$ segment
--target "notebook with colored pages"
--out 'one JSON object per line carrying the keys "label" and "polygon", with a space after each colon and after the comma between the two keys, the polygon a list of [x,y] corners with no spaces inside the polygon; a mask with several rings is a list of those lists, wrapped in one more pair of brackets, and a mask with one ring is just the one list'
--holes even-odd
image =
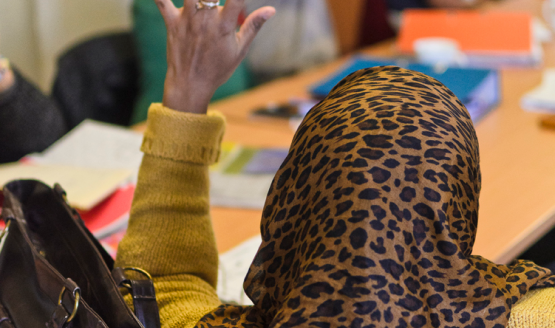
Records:
{"label": "notebook with colored pages", "polygon": [[87,211],[79,210],[78,211],[87,228],[92,232],[94,236],[100,239],[107,237],[116,232],[120,231],[126,227],[128,222],[130,210],[135,189],[133,183],[125,186],[121,187],[103,201],[93,208]]}
{"label": "notebook with colored pages", "polygon": [[472,119],[475,124],[494,108],[499,102],[500,95],[499,82],[499,75],[496,70],[488,69],[482,69],[460,68],[451,67],[441,71],[437,71],[431,66],[413,63],[400,62],[390,59],[382,59],[360,56],[353,58],[345,65],[336,72],[322,81],[310,87],[311,94],[318,98],[323,98],[331,91],[333,87],[347,75],[360,69],[368,68],[378,66],[384,66],[391,65],[400,66],[423,73],[438,80],[448,87],[463,103],[469,112]]}
{"label": "notebook with colored pages", "polygon": [[436,37],[449,38],[457,41],[461,49],[468,57],[469,65],[496,67],[507,65],[531,65],[538,64],[541,60],[542,55],[540,46],[534,43],[532,30],[533,20],[529,13],[521,12],[484,12],[468,10],[453,11],[445,10],[413,10],[406,10],[403,14],[397,45],[401,53],[412,54],[414,42],[422,38]]}
{"label": "notebook with colored pages", "polygon": [[219,162],[210,168],[210,201],[212,206],[233,207],[257,209],[262,209],[270,186],[275,174],[286,157],[288,153],[288,149],[284,148],[264,148],[246,147],[235,143],[223,142],[222,149]]}

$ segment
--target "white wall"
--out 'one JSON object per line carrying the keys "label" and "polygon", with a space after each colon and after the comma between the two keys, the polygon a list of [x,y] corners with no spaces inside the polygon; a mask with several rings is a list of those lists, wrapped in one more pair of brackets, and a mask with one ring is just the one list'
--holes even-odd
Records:
{"label": "white wall", "polygon": [[32,80],[37,83],[44,90],[49,90],[55,71],[55,63],[58,56],[69,47],[76,43],[94,35],[105,32],[129,29],[131,20],[130,15],[130,4],[132,0],[0,0],[0,53],[7,57],[13,62]]}
{"label": "white wall", "polygon": [[35,81],[39,81],[39,76],[38,55],[39,51],[34,26],[34,0],[19,0],[15,1],[7,0],[0,0],[0,53],[7,57],[23,71],[23,73],[31,77]]}

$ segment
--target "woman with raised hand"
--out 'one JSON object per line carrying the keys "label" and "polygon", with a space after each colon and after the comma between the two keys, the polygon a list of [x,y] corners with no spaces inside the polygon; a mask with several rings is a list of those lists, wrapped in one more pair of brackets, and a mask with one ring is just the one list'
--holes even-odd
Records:
{"label": "woman with raised hand", "polygon": [[396,67],[379,67],[359,71],[342,80],[328,96],[308,113],[294,137],[289,153],[272,183],[261,219],[262,244],[245,280],[245,292],[255,305],[248,307],[221,304],[215,292],[218,258],[209,213],[208,186],[208,165],[217,160],[225,122],[219,113],[206,113],[210,96],[240,62],[257,31],[275,11],[268,6],[251,14],[237,33],[234,26],[244,0],[228,0],[223,8],[206,1],[185,0],[183,9],[176,9],[170,0],[156,0],[168,27],[168,70],[163,103],[151,106],[142,150],[145,154],[141,168],[127,234],[120,246],[116,265],[141,267],[153,274],[163,327],[293,327],[518,327],[539,326],[555,318],[550,311],[555,303],[554,278],[550,271],[527,261],[519,261],[509,266],[495,264],[472,253],[478,222],[478,200],[481,187],[478,142],[468,112],[454,94],[439,82],[422,74]]}

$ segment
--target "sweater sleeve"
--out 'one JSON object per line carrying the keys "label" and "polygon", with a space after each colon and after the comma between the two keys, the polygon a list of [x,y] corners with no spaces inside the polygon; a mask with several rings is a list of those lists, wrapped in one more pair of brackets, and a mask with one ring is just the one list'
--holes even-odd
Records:
{"label": "sweater sleeve", "polygon": [[215,289],[217,278],[218,255],[209,213],[209,196],[208,165],[217,160],[225,123],[223,117],[216,113],[201,115],[176,112],[156,103],[150,107],[142,149],[144,153],[130,216],[128,230],[118,249],[116,266],[132,266],[142,268],[153,274],[163,327],[192,327],[208,312],[220,304]]}
{"label": "sweater sleeve", "polygon": [[529,291],[525,296],[516,303],[511,311],[507,328],[530,328],[555,327],[555,288],[551,287],[552,288],[542,288]]}

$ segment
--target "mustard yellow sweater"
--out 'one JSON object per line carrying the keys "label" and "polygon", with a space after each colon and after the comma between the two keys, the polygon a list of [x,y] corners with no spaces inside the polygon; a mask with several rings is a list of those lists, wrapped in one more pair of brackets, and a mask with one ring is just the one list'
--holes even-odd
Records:
{"label": "mustard yellow sweater", "polygon": [[[142,147],[144,154],[132,208],[128,231],[119,248],[116,265],[141,267],[153,275],[160,312],[162,327],[193,327],[204,315],[220,305],[215,289],[217,277],[218,256],[209,213],[209,195],[208,166],[217,160],[225,125],[224,117],[217,113],[202,115],[181,113],[166,108],[159,104],[153,104],[149,110],[147,127]],[[515,328],[534,327],[555,327],[555,288],[532,290],[514,306],[508,327]]]}

